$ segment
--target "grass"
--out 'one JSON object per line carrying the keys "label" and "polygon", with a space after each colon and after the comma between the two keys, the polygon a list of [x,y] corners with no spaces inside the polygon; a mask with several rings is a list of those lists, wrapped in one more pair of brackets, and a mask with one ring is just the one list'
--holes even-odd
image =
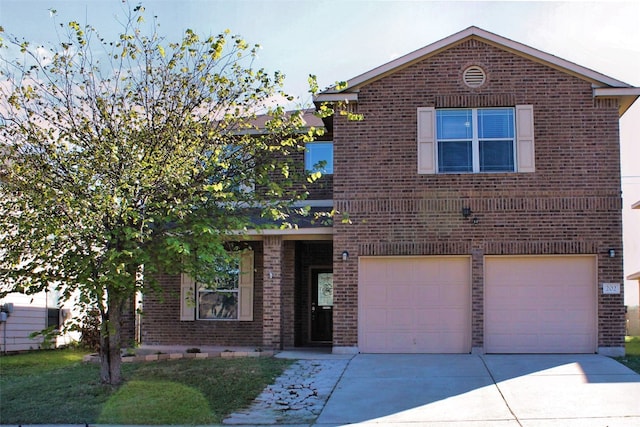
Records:
{"label": "grass", "polygon": [[99,365],[81,362],[84,352],[73,350],[55,350],[0,357],[0,401],[2,405],[0,424],[83,424],[87,423],[114,424],[207,424],[220,423],[224,417],[246,406],[292,362],[272,358],[196,359],[123,364],[124,383],[116,389],[99,383]]}
{"label": "grass", "polygon": [[640,336],[628,337],[624,340],[626,341],[625,345],[626,353],[625,357],[617,358],[617,360],[636,372],[640,374]]}

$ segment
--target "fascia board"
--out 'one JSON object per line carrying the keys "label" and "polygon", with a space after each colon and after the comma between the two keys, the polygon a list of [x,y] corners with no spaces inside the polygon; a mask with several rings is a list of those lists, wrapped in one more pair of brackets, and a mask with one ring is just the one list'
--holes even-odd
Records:
{"label": "fascia board", "polygon": [[640,96],[640,87],[627,87],[623,88],[617,87],[609,87],[605,88],[594,88],[594,97],[608,97],[631,96]]}
{"label": "fascia board", "polygon": [[280,229],[247,230],[235,233],[229,233],[229,238],[239,238],[245,240],[261,240],[266,236],[281,236],[283,240],[333,240],[333,227],[317,227],[315,228]]}
{"label": "fascia board", "polygon": [[329,102],[352,102],[357,103],[358,99],[358,92],[323,92],[314,97],[313,101],[316,103]]}

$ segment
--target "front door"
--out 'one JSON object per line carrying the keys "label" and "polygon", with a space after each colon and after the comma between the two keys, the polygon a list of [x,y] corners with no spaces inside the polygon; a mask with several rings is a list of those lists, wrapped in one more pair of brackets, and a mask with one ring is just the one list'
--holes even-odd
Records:
{"label": "front door", "polygon": [[331,268],[311,268],[311,304],[310,311],[311,342],[316,343],[332,343],[333,317],[333,274]]}

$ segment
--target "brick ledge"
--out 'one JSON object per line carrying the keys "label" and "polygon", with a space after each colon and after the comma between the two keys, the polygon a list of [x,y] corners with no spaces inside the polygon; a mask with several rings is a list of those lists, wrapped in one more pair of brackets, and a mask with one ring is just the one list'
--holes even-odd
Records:
{"label": "brick ledge", "polygon": [[[268,350],[266,351],[231,351],[211,352],[189,353],[185,352],[167,353],[152,354],[131,356],[122,356],[122,363],[144,362],[168,360],[190,359],[228,358],[251,357],[273,357],[275,353],[274,351]],[[99,363],[99,354],[90,354],[83,357],[83,362]]]}

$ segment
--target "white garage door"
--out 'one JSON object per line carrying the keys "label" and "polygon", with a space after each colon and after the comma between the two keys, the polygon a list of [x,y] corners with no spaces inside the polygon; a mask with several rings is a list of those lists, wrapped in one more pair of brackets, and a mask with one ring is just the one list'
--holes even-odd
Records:
{"label": "white garage door", "polygon": [[596,260],[594,256],[549,256],[509,257],[485,257],[485,351],[492,353],[592,353],[596,351],[596,305],[597,285]]}
{"label": "white garage door", "polygon": [[471,351],[470,261],[469,257],[361,257],[359,265],[359,350],[368,353],[467,353]]}

